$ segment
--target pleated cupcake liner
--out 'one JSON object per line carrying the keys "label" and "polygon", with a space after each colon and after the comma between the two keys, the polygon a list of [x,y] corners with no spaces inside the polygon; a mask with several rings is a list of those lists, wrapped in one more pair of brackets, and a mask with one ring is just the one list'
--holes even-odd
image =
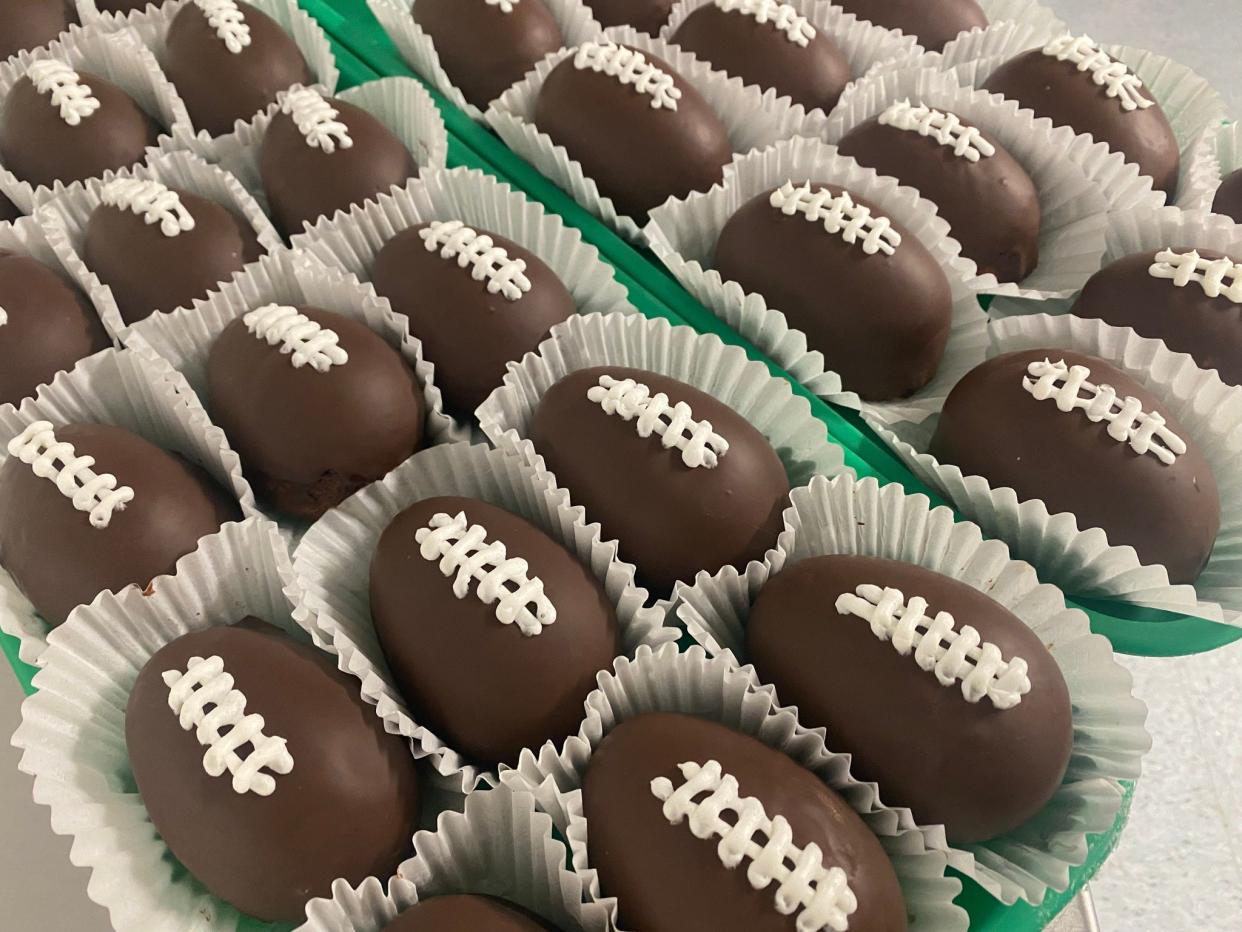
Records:
{"label": "pleated cupcake liner", "polygon": [[[101,203],[101,191],[106,182],[100,178],[84,182],[74,182],[36,210],[36,219],[59,262],[99,311],[106,330],[114,339],[125,340],[130,327],[123,319],[113,292],[86,264],[83,258],[86,232],[91,216]],[[171,187],[186,190],[219,204],[244,219],[254,231],[261,246],[269,253],[285,248],[280,236],[254,199],[232,175],[188,152],[170,152],[155,155],[145,164],[117,172],[114,177],[157,180]]]}
{"label": "pleated cupcake liner", "polygon": [[[413,8],[410,0],[367,0],[367,5],[410,68],[429,82],[454,105],[466,113],[471,119],[480,122],[484,121],[484,111],[468,101],[443,68],[433,40],[412,17]],[[581,0],[542,0],[562,32],[566,46],[575,46],[598,36],[604,29],[593,17],[589,7]]]}
{"label": "pleated cupcake liner", "polygon": [[[821,110],[808,113],[803,107],[778,96],[774,90],[763,91],[724,74],[680,48],[629,27],[614,27],[602,33],[606,39],[661,58],[703,97],[725,124],[735,154],[743,154],[797,135],[821,136],[827,122]],[[546,56],[526,78],[492,102],[485,119],[505,144],[567,193],[585,209],[632,242],[644,242],[637,220],[620,213],[614,201],[602,193],[594,179],[587,177],[582,165],[534,124],[535,105],[547,76],[558,64],[576,52],[571,47]]]}
{"label": "pleated cupcake liner", "polygon": [[[744,632],[751,606],[771,577],[802,559],[829,554],[867,555],[918,565],[976,588],[1007,609],[1041,637],[1061,669],[1070,691],[1075,738],[1069,768],[1059,790],[1039,814],[1011,833],[984,843],[959,846],[949,845],[940,826],[928,826],[925,831],[935,848],[945,852],[951,865],[1003,902],[1042,903],[1048,892],[1068,889],[1070,870],[1086,861],[1087,835],[1109,830],[1119,812],[1123,794],[1118,781],[1137,779],[1151,740],[1145,729],[1146,706],[1132,695],[1132,675],[1118,663],[1107,639],[1091,633],[1086,614],[1066,607],[1063,595],[1054,587],[1040,582],[1031,564],[1012,559],[1004,542],[984,538],[978,525],[958,521],[949,507],[931,508],[926,496],[905,494],[900,486],[842,476],[832,480],[817,478],[792,494],[776,561],[741,574],[729,567],[712,576],[701,574],[692,586],[679,586],[677,616],[693,639],[710,654],[737,665],[748,663]],[[883,798],[884,787],[876,786],[877,797]]]}
{"label": "pleated cupcake liner", "polygon": [[751,736],[793,759],[831,787],[855,810],[883,844],[901,883],[911,932],[964,932],[970,923],[967,913],[952,902],[961,889],[960,881],[945,875],[946,853],[932,848],[923,830],[915,826],[908,810],[887,808],[878,800],[874,785],[859,781],[850,774],[850,758],[825,746],[823,730],[809,730],[798,722],[796,709],[780,706],[771,687],[759,684],[752,667],[739,668],[724,658],[710,658],[696,645],[683,654],[672,644],[654,650],[644,646],[633,659],[619,659],[586,701],[586,715],[577,735],[560,744],[549,742],[536,752],[524,751],[517,767],[501,772],[503,785],[531,794],[568,840],[573,868],[582,879],[591,902],[608,910],[611,930],[619,930],[619,901],[603,888],[588,856],[589,823],[583,812],[582,785],[594,752],[616,724],[649,712],[678,712],[714,721]]}
{"label": "pleated cupcake liner", "polygon": [[[0,108],[15,83],[23,77],[33,61],[49,59],[65,61],[75,68],[99,75],[115,84],[129,95],[140,108],[162,125],[162,132],[156,144],[161,146],[178,134],[189,131],[190,119],[183,102],[160,68],[158,62],[132,29],[109,30],[74,26],[58,41],[33,51],[24,51],[0,65]],[[31,185],[0,164],[0,190],[23,212],[30,213],[36,206],[62,193],[66,185],[58,180],[52,187]],[[116,172],[108,171],[101,176],[105,180],[115,177]],[[147,148],[147,156],[153,154],[157,146]]]}
{"label": "pleated cupcake liner", "polygon": [[1204,131],[1192,146],[1176,202],[1177,206],[1189,211],[1211,212],[1213,201],[1223,179],[1242,167],[1242,124],[1233,121],[1212,126]]}
{"label": "pleated cupcake liner", "polygon": [[1054,11],[1032,0],[980,0],[980,6],[988,17],[989,26],[982,29],[976,29],[963,33],[946,44],[940,52],[925,52],[918,65],[941,68],[944,61],[959,62],[984,40],[983,35],[1002,27],[1017,29],[1034,43],[1041,45],[1053,38],[1068,31],[1068,26]]}

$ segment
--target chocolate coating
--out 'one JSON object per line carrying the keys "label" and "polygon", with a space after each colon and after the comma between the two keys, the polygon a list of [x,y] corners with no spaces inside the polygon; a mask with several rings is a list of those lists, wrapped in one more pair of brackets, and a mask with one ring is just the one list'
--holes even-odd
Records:
{"label": "chocolate coating", "polygon": [[110,170],[118,170],[142,161],[147,147],[155,145],[162,130],[120,87],[101,77],[84,71],[78,71],[82,84],[89,86],[101,107],[72,127],[62,119],[50,96],[39,93],[29,78],[23,77],[16,82],[5,100],[0,128],[0,161],[19,178],[35,186],[52,187],[57,180],[66,184],[99,176]]}
{"label": "chocolate coating", "polygon": [[100,12],[127,14],[133,12],[145,11],[148,6],[159,5],[153,0],[95,0],[95,4]]}
{"label": "chocolate coating", "polygon": [[[868,400],[882,401],[907,396],[922,387],[936,374],[947,341],[952,319],[952,293],[948,280],[930,252],[898,222],[891,224],[902,238],[891,257],[880,250],[868,256],[860,242],[847,243],[841,235],[827,232],[822,222],[809,222],[803,214],[788,215],[770,204],[771,190],[748,201],[728,220],[717,241],[713,265],[724,279],[736,281],[744,290],[762,295],[769,307],[783,311],[792,326],[805,332],[809,347],[824,354],[826,367],[841,374],[845,387]],[[887,216],[883,207],[851,194],[854,201],[871,209],[873,214]],[[845,189],[832,184],[812,182],[814,189],[826,188],[837,196]]]}
{"label": "chocolate coating", "polygon": [[1038,264],[1041,211],[1038,191],[1022,165],[985,130],[979,134],[996,148],[993,154],[973,162],[932,138],[879,123],[876,117],[852,129],[839,143],[838,150],[881,174],[895,177],[938,206],[939,213],[951,226],[951,236],[961,244],[963,255],[977,263],[980,273],[993,273],[1003,282],[1019,282],[1031,274]]}
{"label": "chocolate coating", "polygon": [[[1220,503],[1215,478],[1195,439],[1151,391],[1103,360],[1062,349],[1033,349],[991,358],[967,374],[948,396],[928,451],[942,463],[956,464],[964,474],[985,476],[993,488],[1014,488],[1019,500],[1042,499],[1051,514],[1066,512],[1076,515],[1079,528],[1102,527],[1111,545],[1132,545],[1142,563],[1165,565],[1172,584],[1193,583],[1210,555],[1219,529]],[[1037,400],[1022,387],[1029,363],[1046,359],[1089,367],[1093,384],[1111,384],[1120,397],[1137,396],[1144,412],[1157,412],[1165,418],[1169,428],[1185,442],[1188,450],[1167,466],[1152,453],[1141,454],[1107,434],[1107,423],[1090,421],[1082,410],[1062,412],[1053,400]]]}
{"label": "chocolate coating", "polygon": [[383,932],[487,932],[547,932],[554,929],[526,911],[496,897],[466,894],[438,896],[418,903],[403,912],[391,923],[384,927]]}
{"label": "chocolate coating", "polygon": [[987,16],[975,0],[838,0],[837,5],[863,19],[882,27],[899,30],[908,35],[913,35],[929,51],[940,51],[949,42],[964,32],[988,27],[989,23]]}
{"label": "chocolate coating", "polygon": [[82,423],[55,426],[56,440],[72,444],[78,456],[93,456],[95,473],[110,473],[136,493],[123,510],[115,510],[107,527],[94,528],[85,512],[78,511],[51,479],[36,476],[31,466],[10,455],[0,468],[0,544],[0,561],[39,613],[52,627],[61,624],[75,606],[90,603],[102,590],[119,591],[132,584],[145,586],[155,577],[173,572],[177,559],[197,549],[199,538],[216,532],[222,524],[242,518],[237,504],[202,468],[120,427]]}
{"label": "chocolate coating", "polygon": [[69,7],[63,0],[7,0],[0,8],[0,62],[25,50],[32,50],[56,40],[62,32],[66,31],[70,22]]}
{"label": "chocolate coating", "polygon": [[[576,504],[584,506],[589,520],[602,523],[604,538],[619,538],[621,558],[637,564],[639,580],[659,598],[668,594],[678,580],[690,581],[699,570],[714,572],[727,564],[743,569],[750,560],[758,560],[774,545],[790,488],[783,464],[764,436],[739,414],[715,398],[691,386],[652,372],[615,366],[604,366],[574,371],[547,390],[532,419],[529,437]],[[659,436],[640,437],[635,422],[605,412],[599,403],[589,400],[586,393],[605,374],[619,380],[630,378],[649,387],[652,394],[665,392],[671,404],[687,403],[697,421],[708,421],[730,446],[714,468],[686,466],[678,449],[665,449]]]}
{"label": "chocolate coating", "polygon": [[727,12],[710,3],[700,7],[684,20],[672,37],[672,41],[721,70],[763,88],[773,88],[809,109],[821,108],[826,112],[832,109],[851,78],[849,62],[835,41],[821,30],[816,29],[814,38],[804,47],[790,40],[785,30],[772,21],[760,22],[756,17],[737,10]]}
{"label": "chocolate coating", "polygon": [[206,15],[196,3],[184,5],[170,24],[166,38],[165,71],[187,106],[195,128],[216,136],[232,132],[237,121],[246,121],[275,102],[278,92],[297,84],[310,85],[314,79],[299,48],[277,23],[257,8],[238,0],[237,5],[250,32],[250,44],[237,53],[231,52],[208,23]]}
{"label": "chocolate coating", "polygon": [[[1047,803],[1063,779],[1073,745],[1073,725],[1069,692],[1057,663],[1035,633],[1001,605],[969,585],[920,567],[875,557],[835,555],[803,559],[766,582],[752,606],[746,630],[746,649],[762,680],[775,686],[783,703],[798,706],[800,722],[809,728],[826,728],[829,747],[852,755],[851,773],[858,779],[877,782],[886,805],[910,807],[920,825],[944,824],[951,843],[965,844],[1000,836],[1023,824]],[[972,704],[964,698],[959,683],[942,687],[934,672],[921,670],[912,654],[903,655],[873,633],[869,622],[856,615],[836,611],[835,599],[862,584],[896,588],[908,599],[922,596],[929,604],[925,614],[951,613],[958,631],[969,624],[1007,660],[1020,658],[1028,663],[1031,689],[1012,709],[999,710],[986,697]]]}
{"label": "chocolate coating", "polygon": [[[594,687],[597,672],[608,667],[619,652],[619,634],[613,606],[594,574],[562,545],[519,516],[480,500],[457,497],[437,497],[419,501],[397,515],[380,537],[371,565],[370,592],[375,631],[399,688],[410,703],[415,719],[433,729],[447,744],[480,764],[515,763],[521,750],[574,734],[583,716],[583,702]],[[436,560],[422,558],[416,535],[437,513],[459,514],[487,530],[486,540],[504,543],[508,556],[527,560],[529,577],[541,579],[557,619],[534,636],[524,634],[516,623],[504,624],[497,618],[497,605],[479,599],[475,582],[461,599],[453,592],[456,574],[446,576]]]}
{"label": "chocolate coating", "polygon": [[[277,628],[249,617],[233,626],[219,626],[183,635],[157,651],[144,666],[132,688],[126,711],[126,744],[139,792],[153,824],[173,854],[205,888],[250,916],[269,921],[301,922],[308,899],[330,895],[331,883],[339,877],[354,885],[369,876],[390,877],[410,846],[418,815],[419,785],[406,739],[387,733],[375,709],[361,698],[357,680],[337,670],[334,656],[293,640]],[[184,730],[169,703],[170,687],[161,679],[164,671],[185,671],[192,657],[220,658],[246,702],[245,713],[263,716],[263,735],[283,738],[294,765],[288,774],[273,774],[275,787],[270,795],[234,791],[229,771],[213,778],[202,763],[205,751],[194,730]]]}
{"label": "chocolate coating", "polygon": [[652,97],[606,74],[575,68],[572,55],[557,65],[547,77],[535,104],[534,122],[580,164],[587,176],[597,182],[602,195],[611,199],[621,214],[640,219],[666,199],[708,189],[722,180],[723,166],[732,159],[732,147],[724,124],[700,93],[659,57],[644,53],[649,62],[671,76],[682,95],[675,110],[651,107]]}
{"label": "chocolate coating", "polygon": [[1216,192],[1211,208],[1212,212],[1225,215],[1237,222],[1242,222],[1242,169],[1238,169],[1225,176]]}
{"label": "chocolate coating", "polygon": [[29,257],[0,250],[0,306],[8,321],[0,326],[0,404],[14,404],[35,393],[37,386],[51,381],[56,373],[72,368],[78,361],[112,345],[98,317],[84,294],[61,275]]}
{"label": "chocolate coating", "polygon": [[288,113],[278,112],[271,121],[260,150],[260,172],[277,227],[288,237],[301,232],[304,224],[374,198],[418,176],[418,166],[404,144],[382,123],[368,112],[335,98],[327,98],[338,112],[338,120],[346,125],[354,144],[349,148],[337,148],[330,154],[308,144]]}
{"label": "chocolate coating", "polygon": [[676,0],[590,0],[586,4],[590,9],[594,18],[603,26],[631,25],[640,31],[656,36],[667,22]]}
{"label": "chocolate coating", "polygon": [[[1138,165],[1143,174],[1151,176],[1157,189],[1172,195],[1176,191],[1180,161],[1179,145],[1168,120],[1159,104],[1143,109],[1125,110],[1118,98],[1107,96],[1105,87],[1096,84],[1090,71],[1082,71],[1071,61],[1062,61],[1035,48],[1021,54],[997,68],[983,85],[986,90],[1003,95],[1034,111],[1036,116],[1050,118],[1055,125],[1071,126],[1077,133],[1088,133]],[[1145,85],[1139,92],[1140,97],[1154,100]]]}
{"label": "chocolate coating", "polygon": [[511,258],[524,260],[531,289],[515,301],[488,290],[488,282],[475,279],[472,268],[460,266],[457,258],[443,258],[439,248],[430,252],[420,234],[429,224],[421,224],[397,234],[378,253],[371,279],[378,293],[389,299],[394,310],[409,317],[412,333],[421,340],[426,358],[436,365],[435,379],[450,410],[468,418],[502,381],[507,363],[537,349],[552,327],[578,311],[575,301],[553,271],[534,254],[504,237],[475,228],[478,233],[490,236],[497,246],[506,250]]}
{"label": "chocolate coating", "polygon": [[225,207],[181,189],[173,189],[195,222],[194,229],[170,237],[163,234],[159,224],[148,224],[139,213],[100,203],[88,221],[83,244],[83,261],[111,289],[125,323],[133,324],[153,313],[190,305],[232,278],[247,262],[256,259],[261,251],[254,228]]}
{"label": "chocolate coating", "polygon": [[769,819],[781,815],[790,822],[794,845],[819,845],[825,865],[842,867],[859,905],[849,917],[849,932],[901,932],[908,927],[902,892],[884,849],[854,810],[820,779],[785,755],[751,737],[713,722],[681,714],[647,713],[620,723],[608,734],[592,756],[584,781],[583,803],[588,825],[588,855],[591,866],[599,872],[602,894],[619,898],[620,927],[651,932],[682,932],[689,929],[745,930],[749,932],[793,932],[795,919],[776,910],[776,884],[757,890],[748,882],[746,867],[725,868],[717,851],[718,838],[698,839],[687,823],[670,824],[651,788],[651,780],[662,776],[681,786],[680,763],[716,761],[738,781],[740,795],[759,798]]}
{"label": "chocolate coating", "polygon": [[542,0],[524,0],[507,11],[485,0],[416,0],[412,7],[413,19],[433,41],[442,66],[454,85],[460,89],[468,101],[484,111],[489,103],[518,81],[548,54],[561,48],[565,42],[556,20]]}
{"label": "chocolate coating", "polygon": [[0,222],[12,222],[21,218],[24,214],[5,196],[0,193]]}
{"label": "chocolate coating", "polygon": [[241,317],[228,324],[213,344],[206,364],[211,417],[225,432],[242,461],[248,479],[278,512],[311,521],[371,482],[384,476],[416,451],[421,444],[426,410],[421,388],[410,366],[391,346],[362,323],[327,310],[302,306],[296,310],[339,336],[339,345],[348,355],[348,361],[321,372],[309,364],[295,369],[290,356],[250,331]]}

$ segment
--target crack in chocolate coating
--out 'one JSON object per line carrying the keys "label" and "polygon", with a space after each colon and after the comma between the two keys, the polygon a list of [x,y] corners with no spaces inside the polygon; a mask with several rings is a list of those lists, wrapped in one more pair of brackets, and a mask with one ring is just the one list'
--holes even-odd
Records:
{"label": "crack in chocolate coating", "polygon": [[[1042,499],[1051,514],[1067,512],[1076,516],[1079,529],[1103,528],[1111,546],[1133,546],[1141,563],[1166,566],[1172,584],[1193,583],[1210,557],[1220,525],[1220,500],[1214,475],[1195,439],[1150,390],[1103,360],[1063,349],[1047,348],[1013,352],[990,359],[967,374],[948,396],[928,450],[939,462],[955,464],[965,475],[983,475],[994,489],[1013,488],[1019,500]],[[1169,466],[1151,453],[1140,454],[1108,434],[1106,422],[1091,422],[1081,410],[1062,412],[1053,400],[1037,400],[1022,387],[1029,363],[1046,359],[1089,367],[1093,384],[1109,384],[1123,397],[1131,394],[1141,400],[1143,412],[1159,412],[1188,448]]]}
{"label": "crack in chocolate coating", "polygon": [[41,616],[53,627],[62,623],[74,607],[91,602],[100,591],[119,591],[132,584],[144,587],[155,577],[173,572],[177,559],[197,549],[200,538],[216,532],[222,524],[242,518],[237,503],[205,470],[125,429],[109,425],[81,423],[55,426],[56,440],[72,444],[77,455],[95,457],[95,473],[111,473],[134,490],[134,499],[122,510],[115,510],[107,527],[97,529],[49,479],[36,476],[31,466],[10,455],[0,468],[0,555],[0,562]]}
{"label": "crack in chocolate coating", "polygon": [[[498,897],[468,894],[452,894],[436,896],[420,902],[401,913],[395,920],[384,927],[383,932],[489,932],[557,932],[554,927],[533,914]],[[507,842],[499,837],[496,842],[503,845]]]}
{"label": "crack in chocolate coating", "polygon": [[[789,215],[770,205],[771,189],[746,202],[726,223],[716,244],[713,266],[725,280],[737,282],[744,290],[762,295],[769,306],[784,313],[790,324],[805,333],[809,347],[824,354],[826,368],[840,374],[846,388],[868,400],[881,401],[904,397],[918,390],[935,375],[944,352],[952,322],[952,293],[948,280],[930,252],[899,223],[892,223],[902,240],[891,256],[878,251],[868,256],[860,242],[849,243],[839,234],[826,232],[823,222],[810,222],[800,213]],[[851,193],[853,201],[887,217],[883,207]],[[826,188],[837,196],[846,189],[824,182],[811,182],[813,189]]]}
{"label": "crack in chocolate coating", "polygon": [[849,917],[849,932],[903,932],[907,927],[905,906],[896,875],[880,843],[853,809],[820,779],[782,753],[749,736],[708,720],[680,714],[648,713],[624,721],[612,729],[592,755],[583,785],[583,806],[588,825],[588,854],[591,867],[598,871],[603,895],[619,898],[620,927],[651,932],[682,932],[689,929],[745,930],[749,932],[794,932],[796,918],[779,913],[775,904],[776,884],[758,891],[748,882],[746,865],[726,869],[717,851],[718,838],[697,839],[686,822],[671,825],[651,789],[651,781],[661,776],[680,786],[679,763],[716,761],[738,781],[740,795],[759,798],[769,819],[780,814],[790,821],[794,843],[803,848],[814,842],[823,852],[825,866],[841,866],[859,905]]}
{"label": "crack in chocolate coating", "polygon": [[70,18],[70,6],[61,0],[7,0],[0,8],[0,62],[25,50],[32,50],[54,41],[76,18]]}
{"label": "crack in chocolate coating", "polygon": [[590,9],[594,18],[604,27],[626,25],[631,25],[640,31],[656,36],[667,22],[676,0],[586,0],[586,4]]}
{"label": "crack in chocolate coating", "polygon": [[987,16],[976,0],[835,0],[837,5],[863,19],[885,28],[897,29],[908,35],[914,35],[927,51],[940,51],[949,42],[964,32],[988,27],[989,23]]}
{"label": "crack in chocolate coating", "polygon": [[[1003,606],[967,584],[914,565],[866,556],[829,555],[803,559],[770,579],[753,602],[745,633],[747,654],[763,681],[775,686],[783,702],[798,707],[800,722],[808,728],[826,728],[828,747],[852,755],[851,773],[858,779],[877,782],[885,805],[910,807],[920,825],[944,824],[950,841],[962,845],[1003,835],[1022,825],[1044,807],[1064,778],[1074,740],[1070,696],[1059,667],[1038,636]],[[874,633],[868,620],[835,610],[836,597],[863,584],[899,589],[907,600],[917,596],[928,600],[927,616],[943,611],[953,615],[955,631],[971,625],[1009,661],[1016,657],[1027,662],[1031,689],[1015,707],[1001,711],[985,698],[974,704],[964,699],[959,682],[943,687],[934,672],[921,670],[912,653],[904,655]]]}
{"label": "crack in chocolate coating", "polygon": [[1242,223],[1242,169],[1238,169],[1225,176],[1215,194],[1211,208],[1212,212],[1224,215],[1237,222]]}
{"label": "crack in chocolate coating", "polygon": [[[405,739],[388,733],[374,708],[361,698],[357,681],[336,669],[334,658],[251,616],[232,626],[222,625],[181,636],[156,652],[144,666],[130,692],[125,718],[126,742],[135,781],[151,821],[175,857],[211,892],[250,916],[269,921],[301,922],[309,898],[330,896],[331,883],[340,877],[353,886],[369,876],[390,877],[410,847],[418,816],[419,788],[414,762]],[[169,688],[161,677],[166,670],[184,671],[191,657],[218,657],[246,701],[246,713],[264,717],[263,734],[285,738],[294,765],[288,774],[275,775],[275,789],[269,796],[235,792],[229,772],[213,778],[203,767],[204,749],[193,730],[183,730],[169,703]]]}

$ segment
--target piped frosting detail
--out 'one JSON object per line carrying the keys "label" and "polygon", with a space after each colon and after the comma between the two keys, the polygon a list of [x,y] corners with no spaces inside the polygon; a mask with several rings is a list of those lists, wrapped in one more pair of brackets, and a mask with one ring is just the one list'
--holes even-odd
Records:
{"label": "piped frosting detail", "polygon": [[814,26],[791,5],[775,0],[715,0],[715,6],[725,12],[737,12],[751,17],[761,24],[772,23],[776,29],[784,33],[789,41],[801,47],[807,47],[817,34]]}
{"label": "piped frosting detail", "polygon": [[93,96],[90,86],[81,83],[80,75],[67,63],[54,59],[43,59],[31,63],[25,73],[40,94],[50,95],[52,105],[58,108],[61,119],[70,126],[76,126],[96,112],[102,103]]}
{"label": "piped frosting detail", "polygon": [[218,39],[222,41],[229,52],[233,54],[239,54],[251,44],[250,26],[245,22],[244,13],[233,0],[193,0],[204,15],[210,28],[214,30]]}
{"label": "piped frosting detail", "polygon": [[1155,106],[1155,102],[1139,93],[1144,87],[1142,80],[1123,63],[1112,58],[1088,35],[1076,36],[1065,34],[1050,40],[1042,50],[1043,54],[1075,65],[1080,72],[1089,72],[1095,84],[1104,88],[1108,97],[1117,99],[1123,109],[1129,111]]}
{"label": "piped frosting detail", "polygon": [[678,785],[664,776],[651,780],[651,794],[663,803],[662,814],[674,826],[686,823],[696,839],[718,840],[717,854],[724,867],[732,871],[747,861],[745,877],[755,890],[764,890],[776,882],[775,907],[782,916],[796,915],[796,932],[845,932],[849,926],[849,916],[858,908],[857,898],[849,886],[848,877],[842,867],[825,865],[823,851],[814,843],[801,847],[794,842],[792,826],[784,816],[769,817],[760,799],[740,796],[738,781],[713,759],[703,764],[688,761],[677,765],[683,781]]}
{"label": "piped frosting detail", "polygon": [[957,115],[921,105],[913,105],[908,98],[892,104],[878,116],[878,123],[901,130],[915,132],[953,150],[954,155],[976,163],[982,157],[992,157],[995,153],[995,146],[985,139],[977,127],[965,125]]}
{"label": "piped frosting detail", "polygon": [[922,670],[934,673],[940,685],[950,686],[959,681],[963,697],[973,705],[986,697],[998,711],[1014,708],[1031,689],[1026,660],[1016,657],[1006,661],[995,644],[983,641],[978,631],[968,624],[956,630],[953,615],[942,611],[932,617],[925,614],[929,604],[922,597],[913,597],[907,602],[902,592],[893,588],[862,584],[852,593],[843,593],[835,601],[837,613],[854,615],[870,623],[872,631],[880,640],[890,642],[900,655],[907,656],[913,651],[915,661]]}
{"label": "piped frosting detail", "polygon": [[500,11],[505,14],[511,14],[520,0],[485,0],[487,5],[499,7]]}
{"label": "piped frosting detail", "polygon": [[95,457],[79,456],[71,443],[57,441],[53,426],[49,421],[40,420],[31,423],[7,445],[8,454],[31,466],[35,476],[52,480],[63,495],[71,500],[75,509],[88,515],[91,526],[101,529],[108,527],[115,512],[122,511],[135,497],[134,489],[119,484],[117,478],[109,473],[96,473],[93,469]]}
{"label": "piped frosting detail", "polygon": [[103,185],[100,191],[100,198],[103,204],[133,213],[142,218],[147,225],[159,224],[161,233],[166,237],[174,237],[195,228],[195,220],[185,207],[177,193],[158,181],[133,178],[117,178]]}
{"label": "piped frosting detail", "polygon": [[291,356],[291,363],[294,369],[309,365],[318,372],[327,372],[333,365],[345,365],[349,360],[348,354],[339,344],[339,336],[333,331],[323,327],[291,306],[270,304],[246,313],[242,322],[253,335],[273,346],[279,346],[280,353]]}
{"label": "piped frosting detail", "polygon": [[619,380],[609,375],[601,375],[596,386],[588,388],[587,399],[601,406],[606,414],[619,416],[626,421],[636,420],[637,435],[646,439],[654,434],[660,437],[663,448],[680,450],[683,464],[691,468],[714,468],[729,449],[727,439],[715,432],[710,421],[694,419],[691,407],[683,401],[672,405],[668,396],[662,392],[652,395],[649,387],[632,379]]}
{"label": "piped frosting detail", "polygon": [[651,108],[676,111],[682,92],[676,85],[672,76],[649,61],[643,53],[614,43],[586,42],[579,46],[574,54],[573,65],[577,70],[589,70],[616,78],[621,84],[633,87],[636,92],[651,96]]}
{"label": "piped frosting detail", "polygon": [[1185,287],[1192,283],[1197,284],[1208,297],[1223,297],[1235,304],[1242,304],[1242,265],[1227,257],[1212,259],[1202,257],[1196,250],[1180,253],[1170,249],[1164,249],[1155,255],[1153,264],[1149,268],[1149,273],[1153,278],[1170,280],[1176,287]]}
{"label": "piped frosting detail", "polygon": [[880,252],[891,256],[903,240],[888,218],[871,212],[869,207],[856,203],[847,190],[835,196],[826,188],[813,189],[809,181],[797,187],[790,181],[772,192],[770,205],[788,216],[800,214],[809,222],[822,224],[827,233],[841,236],[847,244],[860,243],[865,254],[870,255]]}
{"label": "piped frosting detail", "polygon": [[299,87],[287,92],[281,106],[282,112],[290,116],[309,146],[320,149],[327,154],[332,154],[337,148],[348,149],[354,145],[346,124],[338,119],[339,113],[321,94],[311,88]]}
{"label": "piped frosting detail", "polygon": [[527,263],[523,259],[510,257],[506,249],[497,245],[491,236],[480,233],[460,221],[434,221],[418,232],[429,252],[438,252],[443,259],[455,259],[460,268],[469,268],[474,281],[486,282],[487,291],[492,294],[498,293],[511,302],[516,301],[531,290],[532,284],[526,274]]}
{"label": "piped frosting detail", "polygon": [[0,326],[5,326],[8,322],[8,315],[6,310],[2,307],[0,307]]}

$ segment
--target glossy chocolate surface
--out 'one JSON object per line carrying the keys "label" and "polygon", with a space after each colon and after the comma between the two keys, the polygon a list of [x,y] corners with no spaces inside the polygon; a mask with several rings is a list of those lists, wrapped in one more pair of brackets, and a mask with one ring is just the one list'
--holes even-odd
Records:
{"label": "glossy chocolate surface", "polygon": [[384,927],[383,932],[547,932],[555,929],[526,911],[497,897],[465,894],[437,896],[420,902],[401,913],[394,921]]}
{"label": "glossy chocolate surface", "polygon": [[640,31],[656,36],[666,23],[676,0],[587,0],[587,4],[596,20],[604,26],[632,25]]}
{"label": "glossy chocolate surface", "polygon": [[1237,222],[1242,222],[1242,169],[1238,169],[1225,176],[1216,192],[1211,208],[1212,212],[1225,215]]}
{"label": "glossy chocolate surface", "polygon": [[0,8],[0,62],[25,50],[32,50],[54,41],[62,32],[66,31],[70,22],[76,22],[76,16],[71,16],[72,5],[61,0],[7,0]]}

